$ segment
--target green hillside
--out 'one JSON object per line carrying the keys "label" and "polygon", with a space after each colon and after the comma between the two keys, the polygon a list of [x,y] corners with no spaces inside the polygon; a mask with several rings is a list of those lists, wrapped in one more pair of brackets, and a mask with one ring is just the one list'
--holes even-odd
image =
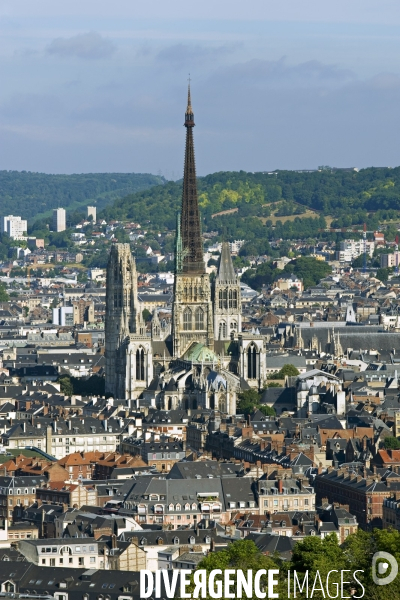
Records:
{"label": "green hillside", "polygon": [[164,178],[150,174],[106,173],[62,175],[52,175],[40,173],[9,171],[0,171],[0,213],[5,215],[10,214],[19,215],[30,221],[49,216],[53,208],[62,207],[71,210],[81,209],[88,205],[93,204],[97,206],[99,210],[116,199],[132,193],[147,189],[155,185],[163,184]]}
{"label": "green hillside", "polygon": [[[334,170],[326,167],[317,172],[278,171],[274,173],[219,172],[198,179],[199,201],[203,219],[204,231],[217,230],[220,234],[224,233],[230,238],[243,238],[249,241],[255,241],[320,236],[322,230],[328,226],[337,227],[362,226],[365,221],[370,229],[377,228],[381,221],[398,219],[400,207],[400,168],[368,168],[358,172],[351,170]],[[138,221],[147,228],[162,231],[175,228],[176,213],[179,209],[181,200],[181,182],[168,182],[117,200],[102,212],[107,219],[129,219]],[[227,214],[215,215],[222,211],[232,211]]]}

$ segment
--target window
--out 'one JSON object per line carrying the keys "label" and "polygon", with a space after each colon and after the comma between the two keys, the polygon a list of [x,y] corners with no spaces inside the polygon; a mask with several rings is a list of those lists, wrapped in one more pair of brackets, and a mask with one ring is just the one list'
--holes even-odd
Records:
{"label": "window", "polygon": [[90,557],[90,563],[95,563],[95,557]]}
{"label": "window", "polygon": [[79,557],[78,561],[80,566],[83,566],[84,564],[84,557]]}
{"label": "window", "polygon": [[257,362],[258,356],[256,346],[253,344],[251,344],[248,349],[247,352],[247,362],[248,360],[247,369],[248,379],[256,379],[257,377]]}
{"label": "window", "polygon": [[145,356],[144,354],[144,350],[139,348],[136,352],[136,379],[140,381],[144,381],[145,379],[145,365],[144,360]]}
{"label": "window", "polygon": [[46,559],[42,559],[41,562],[42,565],[46,565]]}
{"label": "window", "polygon": [[225,339],[227,336],[227,329],[226,324],[225,322],[221,322],[219,325],[219,339]]}
{"label": "window", "polygon": [[204,328],[204,313],[203,309],[199,307],[196,311],[195,314],[195,329],[198,330],[203,330]]}
{"label": "window", "polygon": [[237,290],[233,290],[232,301],[232,308],[237,308],[237,294],[238,294]]}
{"label": "window", "polygon": [[56,559],[52,558],[50,560],[50,566],[56,567],[55,566],[55,560]]}
{"label": "window", "polygon": [[183,313],[183,327],[184,331],[191,331],[192,329],[192,311],[188,308],[186,308]]}
{"label": "window", "polygon": [[304,502],[305,506],[308,506],[309,504],[309,500],[307,499],[306,498]]}

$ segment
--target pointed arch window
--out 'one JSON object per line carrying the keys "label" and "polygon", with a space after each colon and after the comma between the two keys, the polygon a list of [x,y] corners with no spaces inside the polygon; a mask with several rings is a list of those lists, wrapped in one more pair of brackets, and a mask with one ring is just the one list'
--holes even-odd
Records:
{"label": "pointed arch window", "polygon": [[139,348],[136,352],[136,379],[142,381],[146,380],[145,379],[145,365],[144,361],[145,357],[143,349]]}
{"label": "pointed arch window", "polygon": [[204,328],[204,312],[202,308],[198,308],[195,313],[195,329],[198,330],[203,330]]}
{"label": "pointed arch window", "polygon": [[192,311],[188,308],[186,308],[183,313],[183,327],[184,331],[191,331],[192,329]]}
{"label": "pointed arch window", "polygon": [[222,309],[223,307],[223,291],[221,290],[219,290],[219,296],[218,294],[219,302],[219,308]]}
{"label": "pointed arch window", "polygon": [[227,328],[225,320],[219,323],[219,339],[226,339],[227,333]]}
{"label": "pointed arch window", "polygon": [[229,308],[232,308],[233,306],[233,290],[230,289],[229,292],[228,301],[229,299]]}
{"label": "pointed arch window", "polygon": [[223,304],[222,308],[226,309],[228,306],[228,291],[229,290],[225,289],[223,291]]}
{"label": "pointed arch window", "polygon": [[232,303],[232,308],[236,309],[238,305],[238,294],[237,290],[233,290]]}
{"label": "pointed arch window", "polygon": [[256,379],[257,377],[257,367],[258,355],[256,346],[253,344],[251,344],[248,349],[247,352],[247,363],[248,379]]}

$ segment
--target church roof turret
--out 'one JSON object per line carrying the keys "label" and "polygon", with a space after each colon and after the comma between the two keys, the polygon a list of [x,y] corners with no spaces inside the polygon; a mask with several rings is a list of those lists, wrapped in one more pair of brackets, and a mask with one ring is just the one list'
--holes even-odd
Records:
{"label": "church roof turret", "polygon": [[221,253],[218,270],[217,279],[222,283],[236,283],[237,280],[232,261],[229,244],[227,241],[222,243]]}

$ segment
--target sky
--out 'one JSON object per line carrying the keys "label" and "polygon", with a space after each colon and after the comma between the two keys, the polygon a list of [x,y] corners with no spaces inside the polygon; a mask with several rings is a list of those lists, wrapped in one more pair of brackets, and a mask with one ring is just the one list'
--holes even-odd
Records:
{"label": "sky", "polygon": [[58,173],[107,172],[145,172],[163,174],[168,180],[182,177],[185,130],[183,126],[189,72],[195,121],[196,162],[199,175],[228,170],[260,171],[278,169],[311,169],[323,164],[338,167],[398,166],[400,162],[400,4],[398,0],[247,0],[205,0],[188,2],[181,0],[0,0],[0,169]]}

